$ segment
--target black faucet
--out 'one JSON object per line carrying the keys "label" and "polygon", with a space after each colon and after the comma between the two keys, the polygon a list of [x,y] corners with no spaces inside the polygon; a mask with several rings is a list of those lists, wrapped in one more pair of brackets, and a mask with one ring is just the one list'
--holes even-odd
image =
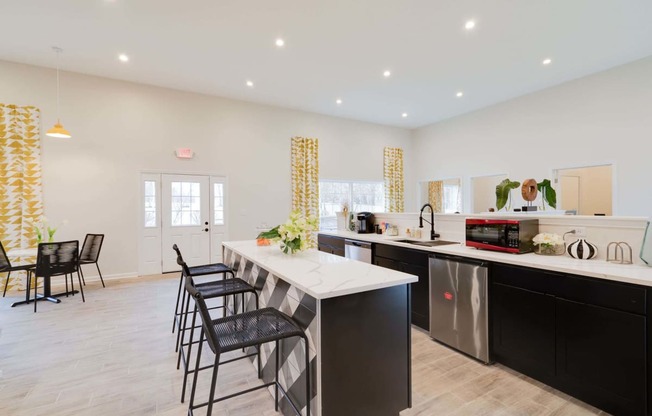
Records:
{"label": "black faucet", "polygon": [[[423,221],[424,221],[428,222],[431,226],[430,237],[431,240],[434,240],[441,235],[435,233],[434,224],[434,210],[432,206],[428,203],[425,204],[424,204],[420,211],[419,220],[419,228],[423,228]],[[423,212],[426,207],[430,208],[431,217],[430,221],[426,220],[424,220],[422,216]]]}

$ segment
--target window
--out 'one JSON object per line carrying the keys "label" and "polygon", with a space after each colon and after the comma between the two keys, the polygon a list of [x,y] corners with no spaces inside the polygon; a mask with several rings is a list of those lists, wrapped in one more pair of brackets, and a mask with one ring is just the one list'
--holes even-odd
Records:
{"label": "window", "polygon": [[443,208],[444,213],[454,213],[462,211],[461,204],[461,190],[459,184],[455,183],[450,183],[444,182],[443,191],[444,194],[443,203],[444,201]]}
{"label": "window", "polygon": [[156,196],[156,181],[144,181],[144,187],[145,185],[144,194],[144,227],[157,227],[157,219]]}
{"label": "window", "polygon": [[383,182],[374,182],[332,181],[319,181],[319,198],[320,226],[320,230],[333,230],[337,229],[337,221],[336,212],[341,212],[344,204],[348,206],[350,212],[380,212],[384,211],[385,198]]}
{"label": "window", "polygon": [[171,182],[171,226],[193,226],[200,225],[201,221],[200,198],[200,182]]}
{"label": "window", "polygon": [[224,225],[224,183],[214,183],[214,225]]}

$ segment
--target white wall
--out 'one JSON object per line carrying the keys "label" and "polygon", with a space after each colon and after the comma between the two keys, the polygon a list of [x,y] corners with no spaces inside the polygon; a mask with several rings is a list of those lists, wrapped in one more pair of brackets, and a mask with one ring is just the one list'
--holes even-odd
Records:
{"label": "white wall", "polygon": [[[614,163],[614,183],[615,215],[652,216],[652,164],[650,160],[652,152],[652,57],[640,61],[577,80],[416,130],[413,150],[417,181],[460,176],[464,179],[465,211],[470,212],[470,177],[505,172],[514,180],[552,178],[552,169]],[[512,192],[515,207],[522,205],[519,189]],[[463,99],[474,99],[470,93]]]}
{"label": "white wall", "polygon": [[[209,173],[227,175],[229,183],[230,239],[253,238],[260,223],[275,224],[285,220],[290,209],[290,138],[294,136],[317,137],[320,141],[320,177],[332,179],[382,180],[383,146],[403,147],[406,160],[412,159],[411,132],[407,130],[219,98],[65,72],[61,74],[61,120],[74,136],[71,140],[52,139],[43,134],[56,120],[55,71],[48,69],[0,61],[0,103],[33,105],[41,109],[43,185],[46,216],[53,221],[68,219],[70,223],[58,231],[57,237],[82,239],[86,232],[98,232],[107,234],[100,264],[106,274],[134,274],[138,267],[139,172],[144,169],[183,173]],[[406,209],[414,210],[416,186],[410,163],[406,163]],[[172,152],[179,147],[191,147],[197,154],[192,161],[177,160]]]}

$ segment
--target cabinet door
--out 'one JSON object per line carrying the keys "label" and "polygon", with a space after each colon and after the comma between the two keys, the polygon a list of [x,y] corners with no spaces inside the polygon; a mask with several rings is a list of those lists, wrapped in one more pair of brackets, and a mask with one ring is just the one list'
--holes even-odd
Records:
{"label": "cabinet door", "polygon": [[557,298],[557,375],[561,389],[583,400],[611,413],[621,415],[641,415],[645,414],[646,394],[646,318],[643,316]]}
{"label": "cabinet door", "polygon": [[327,245],[321,244],[318,245],[318,250],[324,252],[331,254],[332,254],[332,250],[333,251],[331,247]]}
{"label": "cabinet door", "polygon": [[375,256],[374,260],[374,264],[378,265],[378,266],[398,271],[402,271],[402,267],[400,262],[390,259],[382,257]]}
{"label": "cabinet door", "polygon": [[412,315],[411,320],[412,324],[416,325],[425,330],[430,331],[429,322],[429,273],[428,268],[411,264],[401,263],[403,272],[419,276],[419,281],[411,284]]}
{"label": "cabinet door", "polygon": [[554,377],[555,367],[555,298],[545,294],[501,284],[492,284],[491,300],[493,333],[493,352],[495,360],[527,375],[548,383]]}

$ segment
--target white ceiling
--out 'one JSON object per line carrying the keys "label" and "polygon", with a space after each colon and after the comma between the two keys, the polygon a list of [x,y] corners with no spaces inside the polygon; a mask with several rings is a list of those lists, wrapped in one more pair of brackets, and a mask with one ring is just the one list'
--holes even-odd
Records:
{"label": "white ceiling", "polygon": [[[409,128],[418,127],[641,58],[652,55],[652,0],[223,0],[0,0],[0,59],[49,67],[56,63],[52,45],[63,47],[61,69],[137,82]],[[475,30],[466,32],[463,24],[470,18],[477,22]],[[124,52],[131,58],[127,65],[118,61],[117,55]],[[276,37],[282,37],[287,44],[281,50],[274,45]],[[547,67],[540,63],[548,56],[554,61]],[[385,68],[393,72],[389,79],[382,77]],[[245,80],[253,80],[254,88],[246,87]],[[456,91],[464,91],[463,98],[455,98]],[[338,97],[344,101],[339,107],[335,102]]]}

